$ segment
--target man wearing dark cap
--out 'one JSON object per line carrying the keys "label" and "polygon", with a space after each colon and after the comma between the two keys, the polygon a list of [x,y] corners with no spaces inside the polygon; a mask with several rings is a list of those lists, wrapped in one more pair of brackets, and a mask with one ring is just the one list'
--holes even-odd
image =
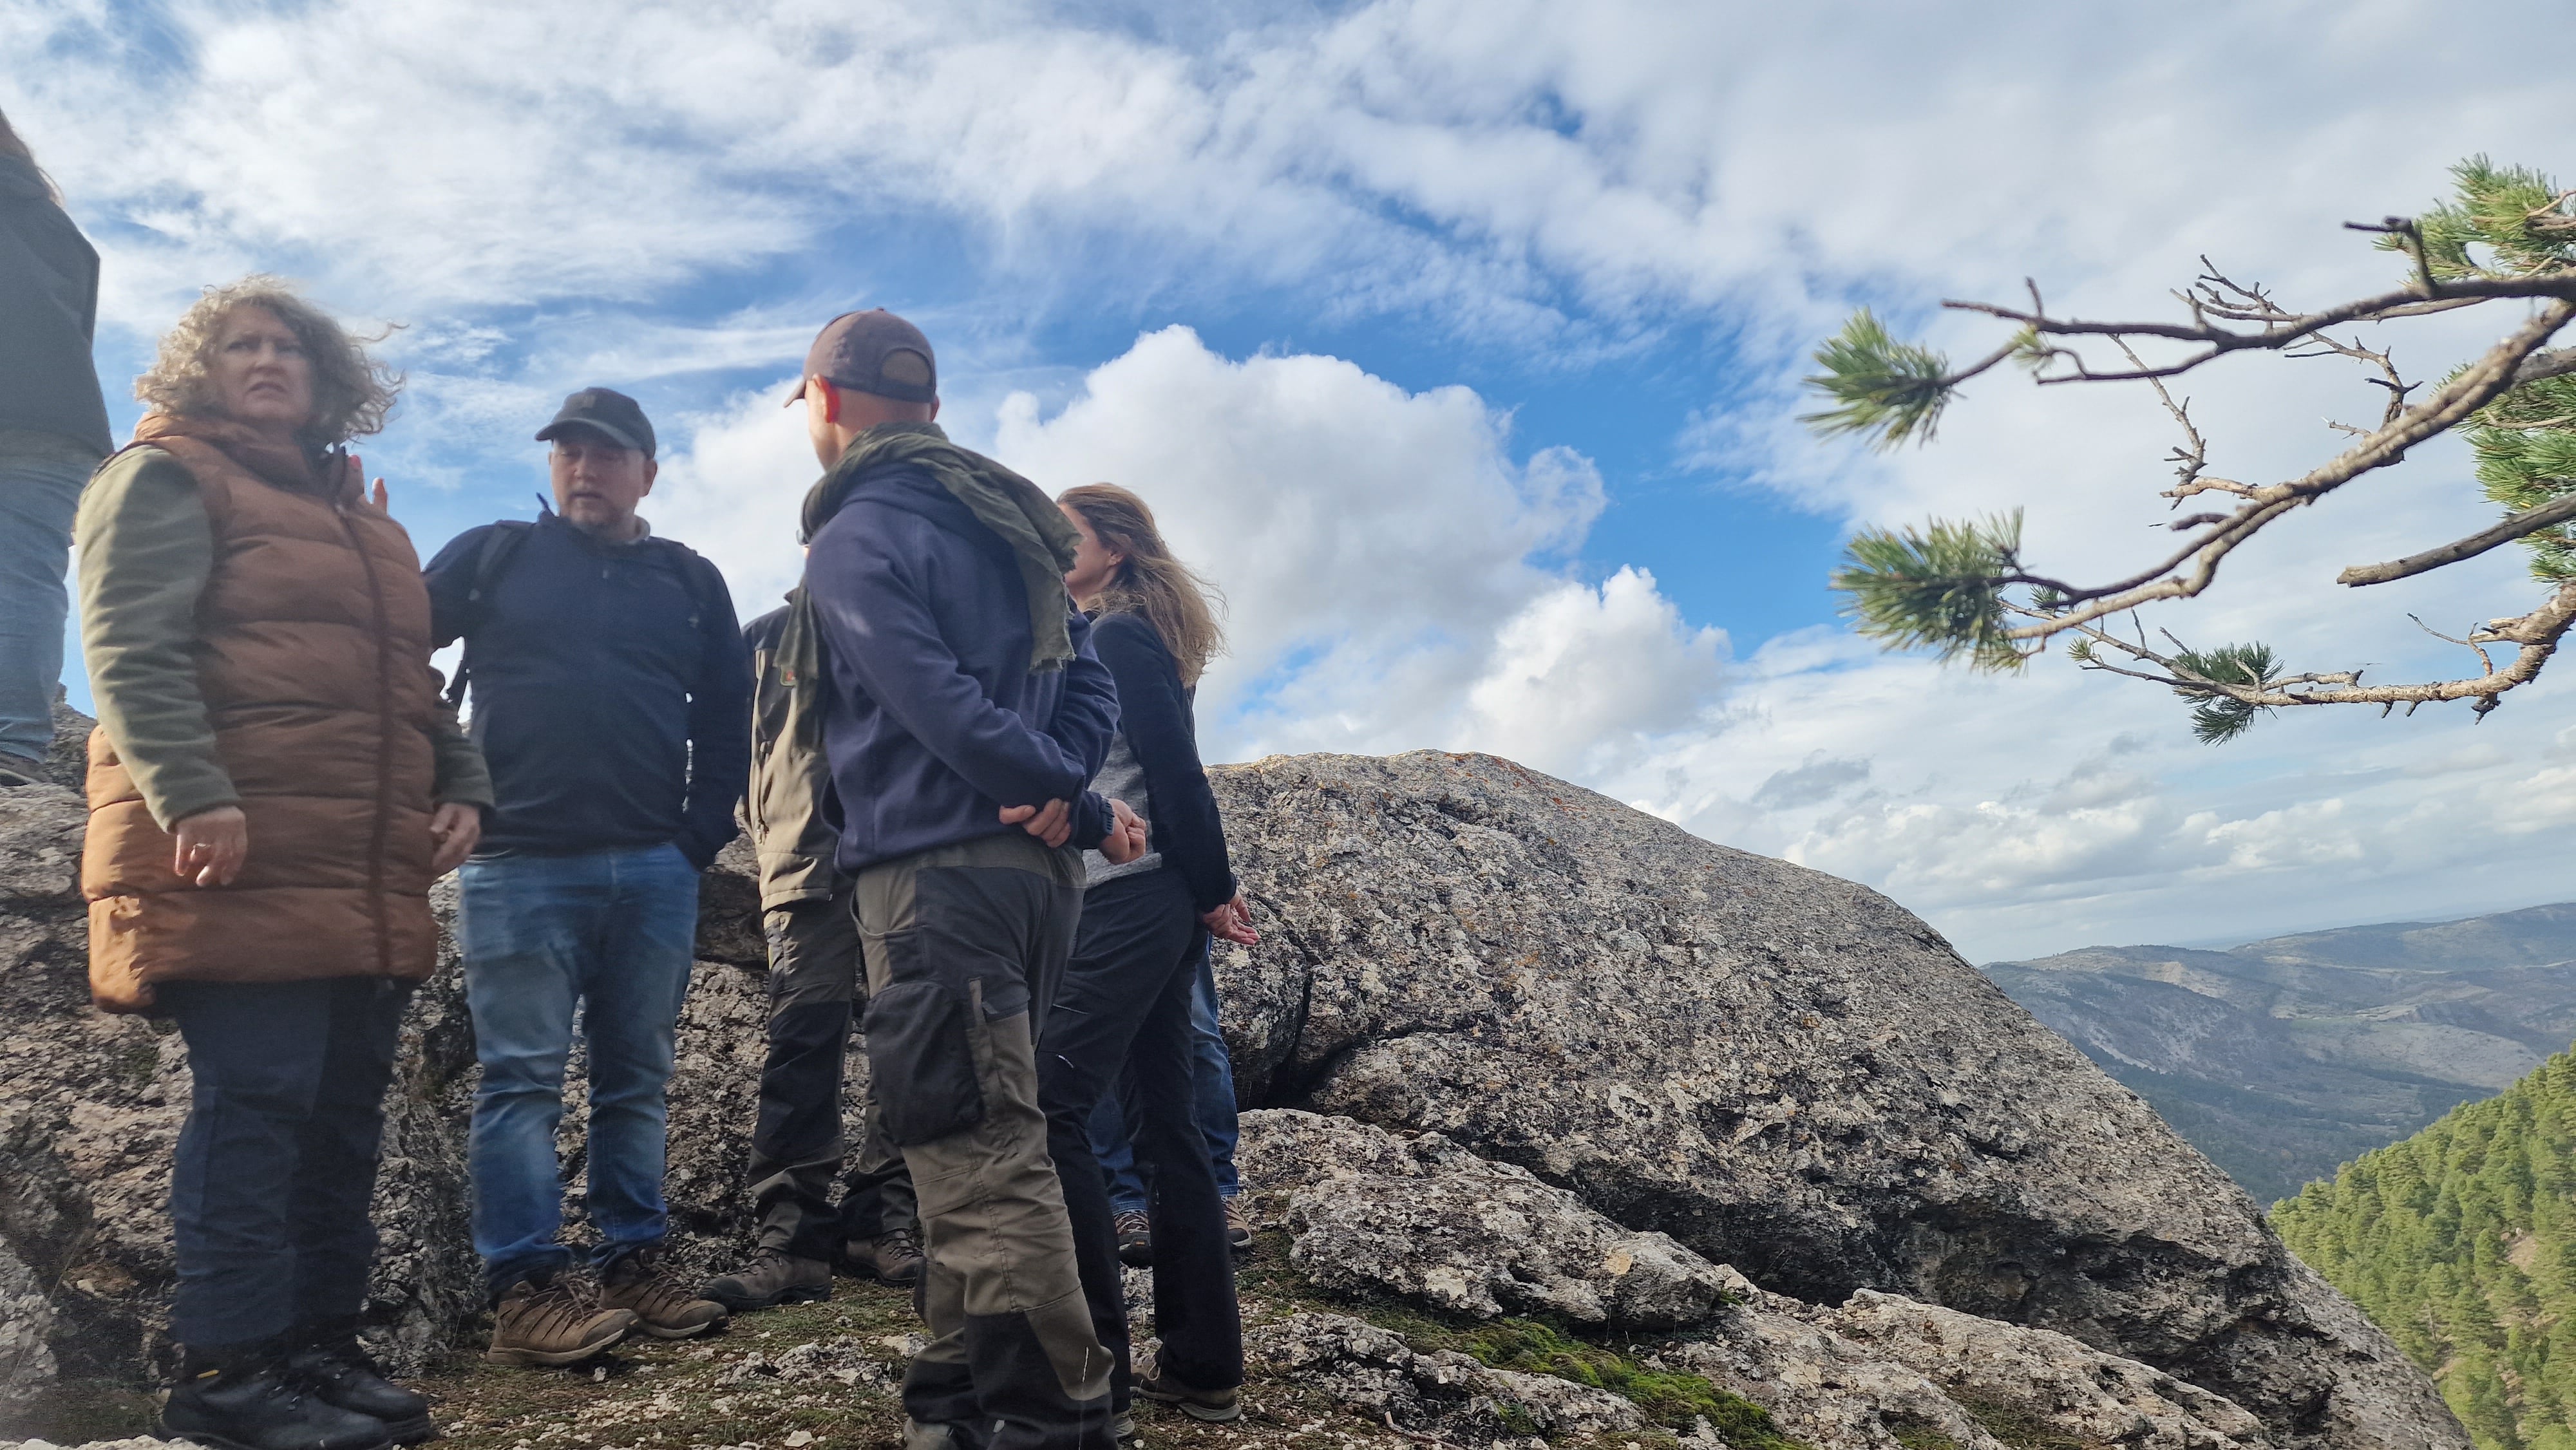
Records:
{"label": "man wearing dark cap", "polygon": [[[481,1073],[470,1137],[474,1245],[485,1261],[496,1321],[488,1358],[501,1363],[560,1366],[592,1356],[635,1329],[663,1339],[693,1336],[724,1315],[664,1260],[665,1091],[693,953],[699,874],[737,830],[733,813],[749,765],[748,662],[726,585],[712,564],[680,544],[655,537],[635,511],[656,478],[654,430],[635,400],[603,387],[576,391],[536,437],[549,443],[553,506],[532,522],[505,521],[461,533],[426,568],[437,645],[466,642],[456,690],[471,689],[471,733],[492,769],[497,806],[477,853],[461,868],[459,934]],[[587,1209],[600,1238],[586,1271],[556,1238],[563,1212],[555,1142],[577,1003],[588,1053]]]}
{"label": "man wearing dark cap", "polygon": [[937,425],[936,369],[929,343],[912,325],[882,310],[837,317],[813,344],[797,391],[824,474],[803,505],[808,568],[781,642],[783,656],[802,629],[813,641],[788,666],[820,682],[823,746],[842,817],[835,867],[851,881],[868,985],[865,1045],[883,1127],[911,1171],[928,1259],[918,1296],[932,1340],[910,1365],[903,1388],[908,1450],[1106,1450],[1113,1435],[1112,1361],[1091,1323],[1037,1095],[1035,1045],[1072,946],[1084,876],[1080,846],[1126,861],[1143,852],[1143,825],[1123,807],[1087,792],[1117,725],[1115,690],[1061,584],[1079,537],[1045,493],[999,464],[951,444]]}

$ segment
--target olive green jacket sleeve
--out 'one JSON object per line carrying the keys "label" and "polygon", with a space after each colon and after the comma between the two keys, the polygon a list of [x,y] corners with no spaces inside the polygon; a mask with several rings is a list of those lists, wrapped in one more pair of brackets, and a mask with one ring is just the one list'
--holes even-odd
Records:
{"label": "olive green jacket sleeve", "polygon": [[430,733],[435,762],[433,794],[437,802],[473,805],[488,813],[497,806],[487,763],[460,724],[454,709],[441,702],[433,717]]}
{"label": "olive green jacket sleeve", "polygon": [[[238,802],[238,795],[216,752],[215,735],[198,687],[196,609],[213,567],[212,526],[193,478],[177,461],[158,449],[137,448],[117,455],[93,478],[84,493],[77,522],[83,644],[98,718],[157,823],[166,830],[190,814]],[[431,721],[435,799],[489,808],[494,798],[486,764],[449,709],[442,706]]]}
{"label": "olive green jacket sleeve", "polygon": [[194,480],[182,464],[158,449],[136,447],[114,456],[90,481],[82,497],[76,527],[83,646],[99,723],[132,777],[154,819],[165,831],[187,816],[240,800],[216,752],[215,735],[197,682],[196,607],[212,571],[214,548],[211,523]]}

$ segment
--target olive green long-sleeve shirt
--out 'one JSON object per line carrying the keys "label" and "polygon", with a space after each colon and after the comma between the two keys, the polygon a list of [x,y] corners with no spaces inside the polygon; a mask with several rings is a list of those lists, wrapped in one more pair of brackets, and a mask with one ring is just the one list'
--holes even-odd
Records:
{"label": "olive green long-sleeve shirt", "polygon": [[[176,459],[156,448],[133,448],[113,458],[84,491],[76,526],[83,644],[98,718],[156,821],[165,831],[190,814],[240,801],[216,751],[216,737],[199,688],[193,648],[198,636],[197,607],[215,563],[212,525],[194,478]],[[450,710],[441,707],[430,730],[435,762],[434,799],[490,808],[494,798],[486,765]]]}

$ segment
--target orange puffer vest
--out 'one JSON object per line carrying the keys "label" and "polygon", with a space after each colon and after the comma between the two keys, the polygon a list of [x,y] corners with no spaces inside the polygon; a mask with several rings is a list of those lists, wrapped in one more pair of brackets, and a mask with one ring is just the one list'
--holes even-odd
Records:
{"label": "orange puffer vest", "polygon": [[194,475],[211,521],[216,561],[198,606],[197,675],[222,761],[248,821],[249,857],[231,886],[196,888],[173,873],[174,838],[156,824],[102,729],[90,739],[82,887],[90,903],[91,983],[95,1005],[110,1012],[150,1011],[157,981],[273,982],[355,976],[420,980],[435,967],[437,930],[429,906],[435,678],[429,668],[430,605],[407,532],[348,485],[311,479],[312,468],[294,451],[264,446],[226,421],[156,414],[144,418],[134,441],[163,448]]}

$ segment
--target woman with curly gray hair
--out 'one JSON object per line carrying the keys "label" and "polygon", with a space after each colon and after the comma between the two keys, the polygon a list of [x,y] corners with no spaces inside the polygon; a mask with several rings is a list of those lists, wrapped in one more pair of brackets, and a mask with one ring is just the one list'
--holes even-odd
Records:
{"label": "woman with curly gray hair", "polygon": [[430,657],[430,606],[409,537],[364,490],[346,441],[381,427],[399,384],[330,318],[272,277],[208,290],[171,331],[135,392],[152,410],[88,486],[77,521],[84,642],[100,724],[91,742],[83,889],[90,903],[90,985],[99,1008],[173,1017],[189,1048],[194,1094],[178,1147],[170,1200],[180,1276],[171,1319],[186,1358],[161,1420],[168,1436],[255,1450],[362,1450],[434,1435],[426,1401],[383,1380],[355,1342],[375,1237],[368,1215],[399,1022],[411,987],[436,964],[428,888],[472,850],[492,794],[481,759],[440,702]]}

